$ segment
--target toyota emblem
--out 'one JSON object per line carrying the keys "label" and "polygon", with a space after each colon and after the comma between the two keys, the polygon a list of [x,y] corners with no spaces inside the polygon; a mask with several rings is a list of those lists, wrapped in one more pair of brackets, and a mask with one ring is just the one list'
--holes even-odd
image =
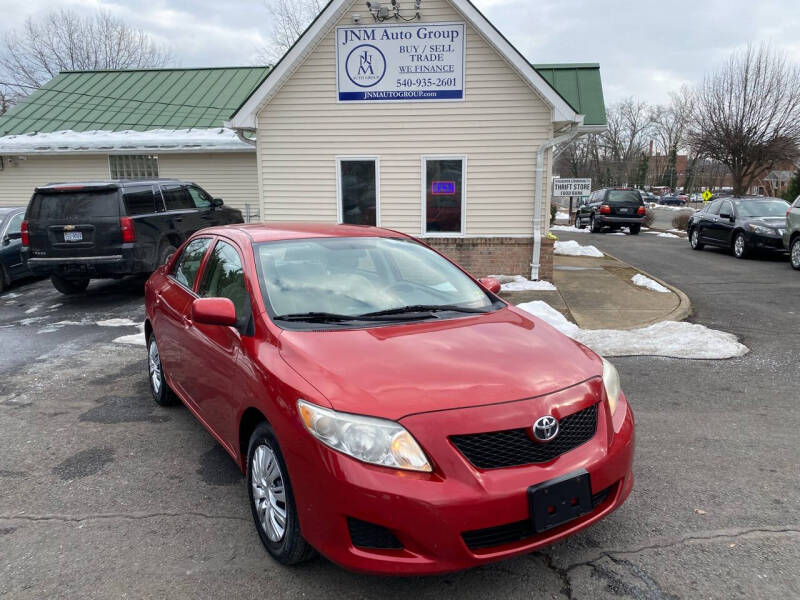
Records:
{"label": "toyota emblem", "polygon": [[549,442],[557,436],[559,429],[559,424],[557,419],[551,416],[545,416],[538,419],[533,426],[533,434],[536,440],[543,442]]}

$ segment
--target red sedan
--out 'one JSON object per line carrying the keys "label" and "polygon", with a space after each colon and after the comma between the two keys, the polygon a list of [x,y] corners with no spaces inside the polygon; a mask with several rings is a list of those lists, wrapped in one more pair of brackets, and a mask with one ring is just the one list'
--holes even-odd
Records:
{"label": "red sedan", "polygon": [[230,454],[245,474],[255,527],[267,551],[282,564],[298,563],[316,551],[348,569],[381,574],[423,574],[458,570],[529,552],[582,529],[616,510],[630,494],[633,480],[634,421],[614,367],[585,347],[497,297],[499,283],[489,278],[478,282],[432,249],[403,234],[369,227],[285,224],[226,226],[196,233],[146,284],[146,332],[151,390],[158,404],[182,401]]}

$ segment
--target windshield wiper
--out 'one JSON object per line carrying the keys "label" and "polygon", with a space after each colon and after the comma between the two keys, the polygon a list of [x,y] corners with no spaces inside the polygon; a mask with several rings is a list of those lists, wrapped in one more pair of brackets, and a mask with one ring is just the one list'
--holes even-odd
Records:
{"label": "windshield wiper", "polygon": [[347,315],[323,312],[309,312],[305,313],[299,313],[274,316],[274,320],[280,321],[295,322],[328,323],[351,322],[365,321],[370,322],[397,320],[409,320],[408,316],[403,318],[399,313],[395,316],[402,318],[399,319],[385,318],[393,316],[390,314],[385,316],[380,314],[371,315]]}
{"label": "windshield wiper", "polygon": [[476,314],[480,314],[489,312],[488,308],[469,308],[456,305],[412,305],[360,315],[360,318],[367,317],[366,318],[417,313],[455,312]]}

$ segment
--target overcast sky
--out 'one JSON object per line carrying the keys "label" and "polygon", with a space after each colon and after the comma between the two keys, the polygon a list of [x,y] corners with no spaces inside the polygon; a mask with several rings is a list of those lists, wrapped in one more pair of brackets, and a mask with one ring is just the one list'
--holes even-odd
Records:
{"label": "overcast sky", "polygon": [[[705,71],[721,63],[731,51],[750,42],[770,42],[800,63],[800,0],[604,0],[473,0],[497,26],[532,62],[600,62],[607,103],[634,96],[653,102],[663,101],[667,92],[701,79]],[[176,66],[222,66],[256,64],[260,49],[268,43],[270,35],[269,15],[262,0],[28,0],[0,0],[0,32],[20,25],[24,19],[63,6],[85,12],[102,7],[171,46]],[[401,6],[411,5],[413,0],[399,0]]]}

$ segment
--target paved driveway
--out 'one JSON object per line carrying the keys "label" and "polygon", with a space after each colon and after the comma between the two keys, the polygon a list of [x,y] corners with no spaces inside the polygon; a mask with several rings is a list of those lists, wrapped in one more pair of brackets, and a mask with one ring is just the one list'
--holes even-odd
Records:
{"label": "paved driveway", "polygon": [[142,320],[140,281],[94,283],[86,296],[64,299],[43,282],[14,286],[0,301],[0,596],[12,598],[220,597],[475,598],[787,598],[800,596],[800,479],[798,447],[800,382],[800,275],[778,260],[738,261],[718,251],[691,252],[686,242],[645,235],[634,237],[583,234],[572,238],[591,243],[687,291],[696,306],[695,321],[738,334],[753,351],[743,358],[724,362],[641,358],[616,359],[629,398],[636,411],[638,441],[635,490],[626,505],[600,524],[543,552],[462,573],[426,579],[381,579],[348,573],[322,559],[291,569],[276,566],[265,556],[251,524],[243,480],[230,459],[184,408],[157,408],[148,394],[143,348],[113,342],[138,330],[123,323]]}

